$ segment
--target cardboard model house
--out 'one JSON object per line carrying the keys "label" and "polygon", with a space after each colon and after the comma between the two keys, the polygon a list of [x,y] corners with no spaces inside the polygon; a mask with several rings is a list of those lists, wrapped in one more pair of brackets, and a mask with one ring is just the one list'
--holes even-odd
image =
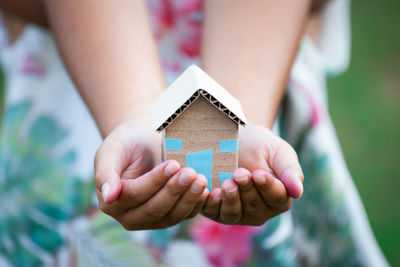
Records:
{"label": "cardboard model house", "polygon": [[167,89],[164,93],[155,100],[151,107],[155,130],[159,132],[164,131],[163,138],[163,160],[174,159],[184,166],[192,167],[196,172],[204,175],[208,181],[208,189],[219,187],[227,179],[232,179],[232,173],[238,166],[238,125],[246,126],[246,120],[240,103],[221,86],[197,66],[192,65],[181,74]]}

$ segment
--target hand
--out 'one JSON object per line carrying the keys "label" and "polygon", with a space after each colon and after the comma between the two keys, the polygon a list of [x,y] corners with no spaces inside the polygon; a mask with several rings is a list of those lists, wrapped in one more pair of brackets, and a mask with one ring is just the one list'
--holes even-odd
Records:
{"label": "hand", "polygon": [[203,209],[202,213],[206,216],[219,222],[229,224],[256,225],[262,225],[269,219],[280,214],[290,209],[292,202],[291,197],[300,198],[303,191],[303,174],[296,153],[290,145],[266,128],[259,126],[249,126],[240,130],[239,145],[239,164],[240,168],[233,173],[233,180],[229,180],[225,181],[221,188],[212,190],[206,204]]}
{"label": "hand", "polygon": [[97,151],[95,159],[95,176],[96,188],[100,209],[115,218],[127,230],[153,229],[164,228],[176,224],[185,219],[195,216],[202,208],[209,194],[206,188],[207,180],[203,175],[196,174],[192,168],[181,168],[178,162],[170,160],[153,167],[161,154],[161,137],[149,129],[131,124],[123,124],[112,131]]}

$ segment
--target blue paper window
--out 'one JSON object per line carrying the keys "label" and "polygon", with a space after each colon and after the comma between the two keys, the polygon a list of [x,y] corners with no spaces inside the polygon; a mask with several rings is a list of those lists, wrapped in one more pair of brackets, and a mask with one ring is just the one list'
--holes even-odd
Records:
{"label": "blue paper window", "polygon": [[219,144],[220,152],[233,152],[238,151],[238,139],[236,139],[232,140],[220,141]]}
{"label": "blue paper window", "polygon": [[222,172],[218,172],[218,174],[220,181],[221,185],[223,184],[225,180],[232,179],[232,173]]}
{"label": "blue paper window", "polygon": [[206,150],[193,153],[189,153],[185,155],[186,161],[186,166],[193,168],[197,173],[202,174],[207,178],[208,182],[207,188],[211,191],[212,177],[212,167],[213,153],[213,149],[210,149]]}
{"label": "blue paper window", "polygon": [[181,151],[182,149],[182,139],[177,139],[165,138],[165,140],[166,150]]}

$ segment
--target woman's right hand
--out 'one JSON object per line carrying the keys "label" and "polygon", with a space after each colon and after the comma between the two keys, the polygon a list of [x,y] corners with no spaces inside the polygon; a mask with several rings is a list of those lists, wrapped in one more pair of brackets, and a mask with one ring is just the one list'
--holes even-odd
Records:
{"label": "woman's right hand", "polygon": [[123,227],[128,230],[157,229],[168,227],[194,216],[201,210],[210,192],[206,189],[207,181],[203,175],[197,173],[191,168],[182,168],[177,161],[169,160],[155,166],[155,162],[159,162],[157,155],[161,155],[161,138],[150,129],[133,124],[125,123],[114,129],[104,141],[96,153],[95,162],[95,178],[96,188],[100,209],[120,222]]}

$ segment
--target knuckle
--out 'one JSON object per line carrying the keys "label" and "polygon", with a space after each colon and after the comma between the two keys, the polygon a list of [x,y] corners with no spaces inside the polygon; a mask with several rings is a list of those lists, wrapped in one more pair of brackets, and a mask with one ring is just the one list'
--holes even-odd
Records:
{"label": "knuckle", "polygon": [[270,191],[273,187],[274,183],[273,178],[272,180],[269,176],[266,180],[267,181],[263,184],[265,185],[262,185],[262,189],[265,193],[266,192]]}
{"label": "knuckle", "polygon": [[291,198],[290,200],[285,203],[286,204],[278,205],[273,208],[275,212],[279,213],[279,214],[287,211],[291,209],[292,205],[292,203]]}
{"label": "knuckle", "polygon": [[109,206],[109,205],[106,204],[102,201],[99,202],[99,207],[102,212],[108,215],[112,216],[112,210]]}
{"label": "knuckle", "polygon": [[157,187],[162,187],[164,185],[165,181],[159,178],[161,177],[156,171],[152,171],[151,173],[151,177],[153,185],[155,185]]}
{"label": "knuckle", "polygon": [[136,215],[135,217],[130,216],[133,214],[126,213],[123,215],[115,218],[121,225],[125,230],[130,231],[136,230],[140,230],[144,228],[143,225],[144,225],[148,222],[144,221],[141,221],[140,223],[136,220],[135,219]]}
{"label": "knuckle", "polygon": [[182,191],[177,187],[172,184],[173,183],[168,183],[167,185],[167,189],[170,195],[174,197],[178,197],[182,195]]}
{"label": "knuckle", "polygon": [[281,197],[276,200],[276,202],[279,207],[286,208],[289,206],[290,209],[291,205],[291,199],[287,196],[283,197]]}
{"label": "knuckle", "polygon": [[120,221],[120,223],[124,229],[128,231],[137,230],[137,229],[133,224],[121,223]]}
{"label": "knuckle", "polygon": [[139,225],[136,223],[129,221],[118,220],[118,221],[122,226],[125,230],[130,231],[138,230],[142,230],[144,228],[140,225]]}
{"label": "knuckle", "polygon": [[233,224],[239,221],[241,217],[241,212],[239,211],[233,211],[229,212],[223,212],[221,215],[222,220],[226,222],[227,223],[231,223]]}
{"label": "knuckle", "polygon": [[263,195],[270,193],[269,192],[272,188],[274,184],[274,180],[268,175],[266,175],[265,178],[266,178],[265,183],[261,185],[257,185],[257,188],[262,196]]}
{"label": "knuckle", "polygon": [[225,205],[231,209],[233,209],[239,204],[240,206],[240,200],[236,198],[225,198],[224,200],[223,198],[224,205]]}
{"label": "knuckle", "polygon": [[249,183],[249,184],[242,186],[240,186],[240,189],[241,193],[248,193],[254,190],[255,189],[252,183]]}
{"label": "knuckle", "polygon": [[184,208],[191,209],[195,207],[199,202],[199,198],[198,196],[196,197],[191,197],[183,199],[182,199],[183,201],[182,205]]}
{"label": "knuckle", "polygon": [[160,220],[162,217],[162,213],[160,208],[156,206],[152,206],[154,207],[147,207],[145,210],[146,216],[149,220],[150,221],[154,222]]}
{"label": "knuckle", "polygon": [[168,216],[168,218],[169,224],[174,225],[178,224],[180,222],[184,219],[184,217],[179,215],[174,214],[174,215],[172,214]]}
{"label": "knuckle", "polygon": [[131,204],[135,206],[142,201],[141,192],[141,191],[137,186],[131,185],[129,189],[129,193],[128,198],[129,196],[129,202],[130,200]]}
{"label": "knuckle", "polygon": [[206,209],[202,211],[201,210],[201,214],[211,219],[216,219],[218,216],[218,211],[216,210],[212,210]]}
{"label": "knuckle", "polygon": [[259,216],[260,212],[261,213],[263,209],[263,207],[259,205],[244,205],[244,211],[248,214],[254,215],[255,216]]}
{"label": "knuckle", "polygon": [[249,201],[247,201],[246,206],[250,207],[251,208],[257,207],[260,206],[261,202],[262,201],[258,198],[252,198],[254,199],[249,199]]}

